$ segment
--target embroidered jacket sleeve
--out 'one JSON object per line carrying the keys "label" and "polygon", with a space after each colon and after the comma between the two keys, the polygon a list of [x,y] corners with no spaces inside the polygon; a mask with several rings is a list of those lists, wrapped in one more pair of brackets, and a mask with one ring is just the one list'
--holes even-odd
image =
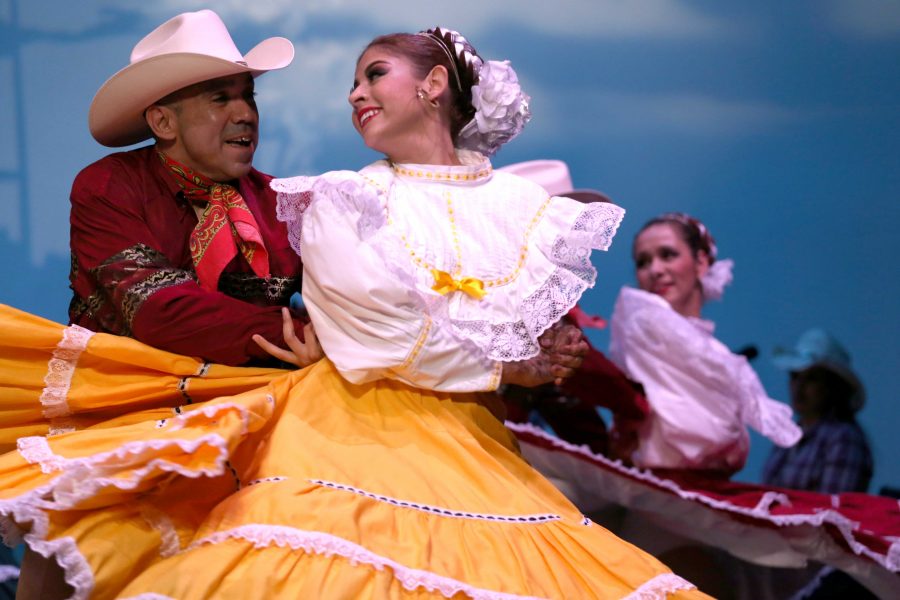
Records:
{"label": "embroidered jacket sleeve", "polygon": [[[94,330],[130,336],[158,348],[225,364],[238,365],[269,357],[249,337],[255,332],[283,346],[281,312],[278,306],[262,306],[230,297],[224,293],[204,291],[196,282],[189,258],[189,235],[196,221],[190,206],[178,207],[170,191],[167,198],[152,170],[152,162],[136,160],[132,152],[110,156],[86,168],[75,180],[71,197],[72,288],[75,294],[70,311],[70,321]],[[302,321],[295,319],[295,328],[302,332]]]}
{"label": "embroidered jacket sleeve", "polygon": [[343,376],[351,382],[360,383],[383,378],[396,379],[417,387],[454,392],[492,390],[500,383],[501,363],[487,359],[476,347],[460,340],[430,316],[415,292],[409,285],[388,274],[383,257],[360,234],[366,214],[335,202],[317,198],[305,212],[302,224],[302,254],[305,268],[303,298],[323,348]]}

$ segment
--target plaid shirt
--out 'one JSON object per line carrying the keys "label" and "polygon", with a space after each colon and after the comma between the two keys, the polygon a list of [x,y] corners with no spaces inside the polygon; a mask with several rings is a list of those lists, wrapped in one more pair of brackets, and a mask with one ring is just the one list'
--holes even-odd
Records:
{"label": "plaid shirt", "polygon": [[775,447],[766,462],[763,473],[763,481],[766,485],[826,493],[855,492],[866,492],[873,474],[873,460],[867,440],[861,428],[854,422],[826,420],[816,423],[805,430],[802,438],[795,446],[788,448]]}

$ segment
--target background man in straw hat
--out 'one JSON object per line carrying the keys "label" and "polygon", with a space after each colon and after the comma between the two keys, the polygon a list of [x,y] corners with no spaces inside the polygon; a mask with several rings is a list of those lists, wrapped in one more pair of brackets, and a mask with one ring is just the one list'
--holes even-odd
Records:
{"label": "background man in straw hat", "polygon": [[[319,355],[316,348],[302,344],[304,321],[281,310],[300,286],[300,260],[288,243],[285,227],[275,217],[275,196],[268,186],[270,178],[251,167],[258,140],[259,117],[254,99],[254,77],[287,66],[293,60],[294,48],[286,38],[268,38],[241,56],[219,16],[209,10],[180,14],[154,30],[134,47],[129,65],[112,76],[98,91],[89,110],[89,127],[97,142],[112,147],[128,146],[151,138],[156,142],[133,151],[112,154],[84,169],[75,180],[71,196],[71,246],[72,254],[70,322],[98,331],[130,336],[162,349],[232,365],[247,364],[282,352],[281,358],[304,363]],[[251,339],[255,333],[276,343],[265,350]],[[293,347],[293,356],[276,349]]]}
{"label": "background man in straw hat", "polygon": [[776,349],[772,360],[777,366],[789,372],[792,405],[798,417],[804,435],[795,446],[788,448],[774,448],[764,468],[763,481],[770,485],[828,493],[853,492],[866,492],[873,473],[873,459],[865,434],[856,420],[856,414],[865,404],[865,389],[851,367],[849,354],[834,337],[820,329],[811,329],[802,335],[793,349]]}
{"label": "background man in straw hat", "polygon": [[[865,388],[852,368],[850,355],[837,339],[822,329],[814,328],[802,334],[793,349],[776,348],[772,359],[776,366],[789,372],[791,401],[804,435],[797,444],[789,448],[774,447],[764,466],[763,482],[769,485],[834,494],[845,492],[867,492],[873,473],[873,458],[866,435],[856,420],[856,414],[865,405]],[[874,599],[875,595],[846,573],[827,566],[822,568],[812,565],[801,574],[809,580],[795,596],[812,600],[833,598]]]}

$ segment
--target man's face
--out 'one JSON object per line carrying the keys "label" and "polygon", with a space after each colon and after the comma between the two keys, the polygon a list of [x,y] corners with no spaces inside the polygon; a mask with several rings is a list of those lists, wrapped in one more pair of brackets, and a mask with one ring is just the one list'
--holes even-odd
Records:
{"label": "man's face", "polygon": [[254,79],[247,73],[210,80],[190,86],[174,94],[166,104],[172,111],[174,138],[172,145],[166,148],[166,153],[172,158],[218,182],[227,182],[247,175],[252,165],[252,160],[258,141],[258,113],[254,97]]}

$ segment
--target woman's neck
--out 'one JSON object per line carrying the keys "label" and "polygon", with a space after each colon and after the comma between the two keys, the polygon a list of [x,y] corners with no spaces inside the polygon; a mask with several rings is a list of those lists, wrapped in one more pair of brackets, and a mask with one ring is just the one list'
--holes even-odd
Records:
{"label": "woman's neck", "polygon": [[430,123],[419,133],[407,136],[401,141],[393,151],[386,153],[390,162],[395,163],[441,165],[458,165],[462,164],[459,159],[447,126],[438,122]]}
{"label": "woman's neck", "polygon": [[701,318],[701,311],[703,304],[703,297],[701,289],[694,292],[679,306],[673,306],[673,308],[676,312],[685,317]]}

